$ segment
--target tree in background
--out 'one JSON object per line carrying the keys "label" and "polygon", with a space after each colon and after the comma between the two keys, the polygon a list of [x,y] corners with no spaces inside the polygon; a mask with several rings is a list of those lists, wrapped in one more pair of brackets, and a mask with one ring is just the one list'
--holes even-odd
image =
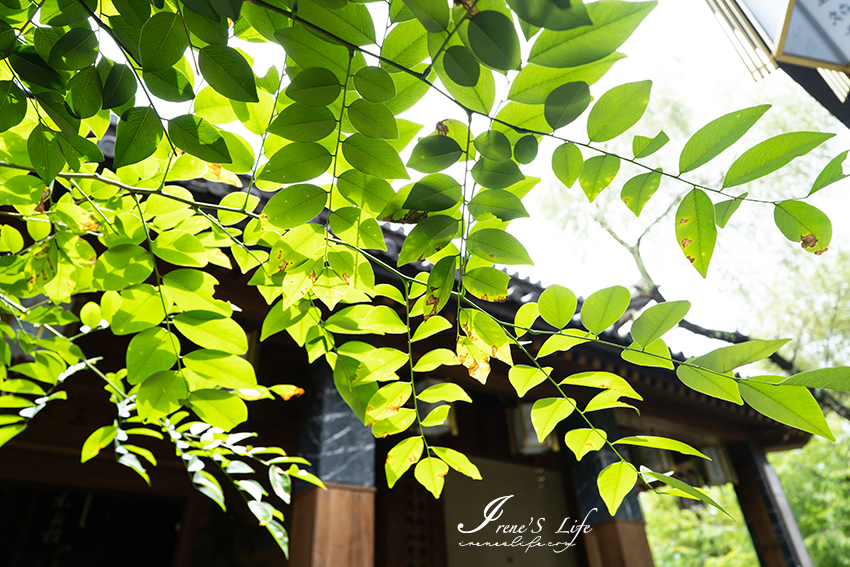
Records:
{"label": "tree in background", "polygon": [[[230,433],[247,420],[250,401],[298,393],[290,384],[261,385],[245,358],[248,343],[230,302],[214,297],[217,280],[202,269],[211,264],[242,272],[270,306],[262,336],[286,331],[304,348],[311,362],[329,365],[342,398],[376,436],[396,435],[446,420],[444,408],[421,417],[418,402],[472,401],[457,384],[442,384],[414,394],[414,379],[443,365],[462,365],[483,384],[493,357],[511,366],[508,376],[520,396],[543,381],[604,390],[582,409],[566,394],[536,401],[530,417],[541,440],[573,412],[588,424],[567,434],[564,442],[577,456],[606,446],[641,445],[699,455],[676,440],[653,437],[608,438],[586,415],[642,398],[623,378],[603,371],[552,377],[540,358],[594,340],[624,314],[632,296],[620,285],[589,294],[579,314],[583,329],[567,329],[577,312],[576,295],[564,286],[551,286],[512,321],[498,321],[480,303],[505,300],[509,276],[495,267],[531,264],[527,249],[506,230],[510,222],[529,215],[522,200],[540,179],[528,176],[542,143],[552,148],[551,171],[568,187],[577,183],[591,201],[620,176],[624,204],[638,217],[662,183],[677,194],[678,207],[667,227],[690,266],[705,278],[721,228],[741,205],[762,199],[774,213],[779,234],[813,254],[825,253],[832,235],[829,218],[795,191],[762,198],[740,196],[741,188],[809,153],[833,136],[815,131],[786,132],[762,141],[740,154],[720,179],[706,183],[692,173],[734,145],[769,110],[765,104],[725,114],[676,144],[677,167],[662,172],[653,156],[670,141],[665,132],[641,129],[624,151],[613,152],[606,143],[625,136],[648,109],[651,81],[627,82],[591,96],[591,87],[622,55],[615,52],[654,7],[656,2],[472,1],[408,0],[372,5],[340,0],[123,0],[45,1],[4,0],[0,9],[0,204],[7,222],[0,233],[0,302],[9,322],[3,323],[0,445],[37,422],[40,409],[67,396],[63,385],[81,370],[99,375],[115,409],[115,420],[94,431],[81,450],[84,462],[110,446],[119,461],[146,479],[153,455],[131,442],[138,436],[157,437],[173,445],[197,489],[224,507],[220,478],[234,484],[257,519],[286,551],[279,501],[288,502],[292,475],[322,485],[282,449],[249,446],[250,432]],[[663,336],[685,317],[691,304],[683,299],[652,306],[635,319],[623,358],[639,365],[675,368],[681,381],[701,393],[751,407],[776,420],[832,439],[832,434],[808,387],[850,390],[847,368],[838,368],[752,380],[733,375],[734,369],[772,355],[786,340],[751,340],[685,361],[672,360]],[[391,485],[411,468],[417,481],[438,497],[449,468],[477,479],[480,472],[465,456],[414,433],[390,450],[385,472]],[[659,471],[641,470],[622,458],[599,473],[598,489],[612,514],[640,478],[669,485],[678,493],[716,505],[711,496]],[[98,368],[98,352],[82,352],[75,340],[92,332],[131,336],[125,367],[112,373]],[[369,252],[386,247],[378,221],[411,225],[394,267]],[[235,186],[219,203],[204,203],[177,182],[201,177]],[[413,361],[412,342],[442,332],[454,335],[456,350],[437,349]],[[445,117],[432,128],[413,121],[426,93],[441,97]],[[381,348],[336,337],[368,333],[406,336],[406,349]],[[845,152],[833,159],[809,185],[811,196],[841,179]],[[119,117],[111,163],[96,144],[114,116]],[[528,332],[549,337],[538,352],[530,352],[519,338]],[[397,284],[375,284],[375,263],[395,275]],[[275,61],[262,77],[254,73],[253,57]],[[269,474],[266,487],[244,477],[265,466]],[[439,313],[455,298],[454,324]],[[60,328],[80,322],[79,333],[67,337]],[[82,305],[73,300],[83,292],[97,295]],[[10,365],[13,346],[26,360]],[[507,94],[496,103],[497,86]]]}

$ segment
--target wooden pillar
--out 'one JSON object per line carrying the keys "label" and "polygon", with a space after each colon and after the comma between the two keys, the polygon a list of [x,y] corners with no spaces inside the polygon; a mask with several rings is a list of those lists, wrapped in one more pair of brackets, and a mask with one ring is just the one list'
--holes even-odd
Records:
{"label": "wooden pillar", "polygon": [[[586,518],[591,531],[583,535],[588,567],[650,567],[654,565],[636,489],[632,490],[624,499],[615,515],[610,515],[598,492],[597,476],[607,466],[620,460],[615,453],[607,447],[599,451],[589,453],[578,462],[571,456],[570,471],[575,487],[580,517]],[[617,428],[612,411],[594,413],[594,425],[605,430],[610,438],[617,438]],[[581,427],[580,423],[567,422],[566,427]]]}
{"label": "wooden pillar", "polygon": [[326,491],[315,487],[308,488],[296,495],[293,504],[293,523],[290,567],[372,567],[374,563],[374,508],[375,488],[328,483]]}
{"label": "wooden pillar", "polygon": [[374,567],[375,497],[375,440],[370,430],[364,426],[337,392],[330,369],[323,365],[317,365],[315,374],[311,378],[306,407],[301,417],[300,454],[311,463],[310,469],[327,485],[327,491],[298,481],[293,506],[290,566],[295,567]]}
{"label": "wooden pillar", "polygon": [[751,439],[747,442],[735,444],[728,447],[728,452],[739,481],[735,486],[736,494],[753,541],[754,547],[762,567],[814,567],[779,479],[762,450]]}

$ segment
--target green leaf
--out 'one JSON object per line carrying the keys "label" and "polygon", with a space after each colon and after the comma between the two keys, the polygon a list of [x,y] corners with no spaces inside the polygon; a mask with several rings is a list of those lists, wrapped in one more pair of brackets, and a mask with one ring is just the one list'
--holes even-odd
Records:
{"label": "green leaf", "polygon": [[248,412],[244,401],[234,394],[221,390],[203,389],[192,392],[188,400],[189,407],[205,422],[213,426],[229,431],[247,420]]}
{"label": "green leaf", "polygon": [[693,487],[678,479],[671,476],[653,472],[645,467],[641,466],[641,474],[646,482],[652,482],[649,478],[659,481],[675,489],[684,493],[693,499],[698,499],[710,505],[723,512],[731,518],[732,516],[723,508],[718,504],[702,489]]}
{"label": "green leaf", "polygon": [[527,134],[518,140],[514,147],[514,159],[521,164],[528,164],[534,161],[537,156],[538,150],[539,148],[536,136],[532,134]]}
{"label": "green leaf", "polygon": [[375,422],[395,415],[399,410],[407,401],[412,393],[412,388],[410,383],[406,382],[393,382],[378,389],[371,397],[367,405],[365,414],[367,426]]}
{"label": "green leaf", "polygon": [[397,313],[390,307],[384,305],[380,305],[372,308],[361,320],[360,325],[361,329],[377,333],[400,334],[407,332],[407,327],[401,320]]}
{"label": "green leaf", "polygon": [[481,69],[479,64],[472,53],[464,45],[455,45],[448,48],[443,55],[442,62],[445,72],[451,80],[461,86],[465,87],[474,88],[478,84],[481,74]]}
{"label": "green leaf", "polygon": [[832,234],[832,226],[828,217],[821,211],[813,206],[801,201],[786,200],[777,204],[774,209],[774,219],[776,225],[787,239],[793,242],[800,242],[803,249],[809,252],[819,255],[826,251],[830,243]]}
{"label": "green leaf", "polygon": [[171,140],[180,149],[205,161],[215,163],[230,163],[232,160],[223,136],[217,128],[202,118],[191,114],[186,114],[169,120],[168,132]]}
{"label": "green leaf", "polygon": [[457,471],[475,480],[481,480],[481,475],[477,467],[469,461],[467,457],[461,453],[450,448],[436,447],[432,446],[431,448],[438,457],[452,468]]}
{"label": "green leaf", "polygon": [[173,320],[177,330],[196,345],[206,348],[223,351],[238,355],[244,355],[247,351],[247,341],[244,330],[236,322],[229,318],[223,317],[219,314],[203,311],[194,311],[176,315]]}
{"label": "green leaf", "polygon": [[115,64],[110,69],[103,86],[103,101],[102,108],[107,109],[120,107],[134,99],[137,88],[137,83],[134,75],[131,69],[127,65],[119,64]]}
{"label": "green leaf", "polygon": [[50,185],[66,164],[61,152],[56,133],[39,123],[32,130],[27,139],[27,153],[34,170],[46,185]]}
{"label": "green leaf", "polygon": [[447,256],[437,261],[428,277],[426,288],[426,296],[425,303],[426,307],[423,314],[426,320],[432,316],[440,312],[446,305],[451,297],[453,291],[456,271],[458,262],[456,256]]}
{"label": "green leaf", "polygon": [[259,175],[259,179],[282,184],[297,183],[314,179],[324,173],[330,167],[333,158],[325,147],[317,143],[303,143],[295,142],[284,146],[275,153],[264,166]]}
{"label": "green leaf", "polygon": [[515,365],[509,369],[508,377],[511,384],[516,391],[518,396],[521,398],[532,388],[547,380],[547,373],[551,373],[552,367],[546,367],[542,370],[538,368],[524,365]]}
{"label": "green leaf", "polygon": [[579,182],[582,189],[590,202],[593,202],[598,195],[608,186],[612,183],[619,170],[620,164],[620,159],[614,155],[600,155],[589,158],[584,164],[579,175]]}
{"label": "green leaf", "polygon": [[148,284],[139,284],[127,288],[120,293],[120,303],[109,321],[114,334],[119,335],[131,334],[160,324],[165,317],[165,309],[161,298],[156,288]]}
{"label": "green leaf", "polygon": [[805,155],[835,135],[816,132],[791,132],[778,135],[762,142],[744,152],[732,165],[727,172],[723,182],[723,188],[737,186],[754,180],[769,174],[790,163],[793,159]]}
{"label": "green leaf", "polygon": [[674,367],[670,355],[669,349],[663,339],[659,338],[643,349],[638,343],[634,342],[628,347],[631,349],[636,349],[644,352],[636,352],[636,350],[623,350],[621,354],[623,360],[638,365],[642,366],[666,368],[672,370]]}
{"label": "green leaf", "polygon": [[373,20],[367,7],[361,4],[345,2],[341,7],[329,6],[322,6],[321,2],[308,1],[298,5],[298,16],[317,26],[324,31],[356,46],[363,46],[377,43]]}
{"label": "green leaf", "polygon": [[177,13],[168,11],[155,14],[143,25],[139,39],[139,47],[143,69],[148,72],[156,71],[168,68],[178,62],[183,56],[189,45],[187,36],[182,19]]}
{"label": "green leaf", "polygon": [[494,10],[481,10],[468,19],[468,26],[467,30],[469,45],[474,54],[487,66],[504,71],[519,69],[521,60],[520,45],[513,23],[505,14]]}
{"label": "green leaf", "polygon": [[612,443],[615,445],[630,445],[644,447],[648,447],[676,452],[687,455],[699,457],[707,460],[711,460],[708,456],[688,445],[680,441],[663,437],[651,436],[633,436],[620,439]]}
{"label": "green leaf", "polygon": [[27,107],[27,102],[26,97],[21,89],[13,81],[0,81],[0,132],[4,132],[20,123],[25,118]]}
{"label": "green leaf", "polygon": [[746,192],[730,200],[720,202],[715,205],[715,219],[716,223],[719,228],[724,228],[734,213],[749,193]]}
{"label": "green leaf", "polygon": [[591,332],[598,335],[615,323],[627,310],[631,300],[631,295],[627,288],[620,286],[613,286],[593,293],[584,300],[581,310],[581,322]]}
{"label": "green leaf", "polygon": [[447,321],[444,317],[437,315],[433,315],[418,326],[410,341],[412,342],[416,342],[430,337],[445,330],[452,328],[452,324]]}
{"label": "green leaf", "polygon": [[643,311],[639,317],[633,323],[630,331],[633,338],[639,345],[646,347],[677,325],[686,315],[692,305],[687,301],[668,301],[651,307]]}
{"label": "green leaf", "polygon": [[470,252],[475,255],[488,261],[499,264],[510,265],[522,264],[527,265],[533,265],[532,261],[524,247],[516,238],[500,229],[486,228],[474,232],[467,238],[467,245]]}
{"label": "green leaf", "polygon": [[848,177],[843,171],[842,165],[850,151],[845,151],[834,158],[827,164],[818,176],[813,185],[809,193],[811,195],[831,184]]}
{"label": "green leaf", "polygon": [[364,66],[357,70],[353,78],[354,85],[358,93],[366,100],[370,102],[387,102],[393,99],[396,95],[396,86],[388,72],[380,67]]}
{"label": "green leaf", "polygon": [[486,220],[491,215],[503,221],[510,221],[519,218],[529,217],[529,215],[522,202],[516,195],[507,191],[498,189],[491,189],[478,192],[469,203],[468,207],[471,214],[478,220]]}
{"label": "green leaf", "polygon": [[8,57],[8,61],[14,71],[23,82],[53,90],[62,90],[65,86],[65,79],[55,70],[44,61],[35,50],[27,47],[20,47]]}
{"label": "green leaf", "polygon": [[337,178],[337,186],[342,196],[350,202],[375,215],[381,212],[396,194],[386,180],[375,177],[353,169],[344,172]]}
{"label": "green leaf", "polygon": [[[295,24],[290,27],[275,30],[274,35],[278,42],[283,46],[286,53],[297,65],[303,69],[314,67],[324,67],[334,73],[340,82],[345,81],[350,57],[350,51],[345,46],[332,44],[313,33],[301,24]],[[358,58],[356,54],[352,70],[356,70],[358,66],[364,64],[361,56],[358,64]]]}
{"label": "green leaf", "polygon": [[385,470],[389,488],[392,488],[397,481],[414,463],[418,462],[424,448],[424,442],[422,437],[411,437],[400,442],[389,451],[385,465]]}
{"label": "green leaf", "polygon": [[580,81],[591,85],[598,81],[616,62],[624,58],[625,54],[613,53],[598,61],[584,65],[560,69],[539,66],[531,64],[525,65],[511,83],[508,98],[513,101],[525,104],[544,104],[545,100],[551,91],[565,83]]}
{"label": "green leaf", "polygon": [[591,102],[591,97],[589,87],[586,83],[578,81],[564,84],[555,89],[546,97],[544,105],[544,115],[548,124],[555,130],[571,123],[585,111]]}
{"label": "green leaf", "polygon": [[415,16],[427,31],[433,33],[438,33],[447,29],[450,19],[450,12],[448,2],[441,0],[404,0],[404,4]]}
{"label": "green leaf", "polygon": [[116,436],[117,428],[115,425],[107,425],[99,428],[89,435],[83,445],[81,455],[81,463],[85,463],[93,458],[103,449],[110,445]]}
{"label": "green leaf", "polygon": [[572,450],[575,455],[578,462],[587,454],[592,451],[598,451],[605,446],[607,439],[607,433],[601,429],[580,428],[571,430],[565,435],[565,444]]}
{"label": "green leaf", "polygon": [[143,73],[143,78],[148,88],[153,95],[170,102],[185,102],[193,99],[195,97],[191,82],[184,72],[174,67],[170,67],[159,71]]}
{"label": "green leaf", "polygon": [[334,211],[330,219],[331,230],[340,238],[346,242],[360,248],[386,250],[386,244],[380,227],[377,222],[362,209],[354,207],[344,207]]}
{"label": "green leaf", "polygon": [[398,139],[399,135],[398,128],[395,117],[385,104],[368,102],[362,99],[357,99],[348,106],[348,116],[351,123],[360,133],[370,138],[385,139]]}
{"label": "green leaf", "polygon": [[823,368],[796,374],[784,380],[780,383],[787,385],[799,385],[811,388],[820,388],[846,392],[850,392],[850,367],[834,367],[830,368]]}
{"label": "green leaf", "polygon": [[617,0],[590,3],[586,5],[587,13],[592,24],[565,31],[544,30],[533,44],[529,57],[529,63],[546,67],[573,67],[599,61],[616,50],[631,34],[655,6],[658,2],[628,2]]}
{"label": "green leaf", "polygon": [[770,105],[760,105],[727,114],[710,122],[698,131],[688,140],[683,149],[679,161],[679,174],[693,170],[703,165],[721,153],[744,135],[761,117],[770,107]]}
{"label": "green leaf", "polygon": [[183,230],[174,229],[162,233],[152,242],[151,247],[153,254],[165,261],[179,266],[202,267],[206,265],[208,261],[204,246],[196,236]]}
{"label": "green leaf", "polygon": [[418,462],[414,470],[414,475],[417,481],[429,491],[435,498],[439,498],[443,488],[445,475],[448,473],[448,466],[442,460],[431,457],[426,457]]}
{"label": "green leaf", "polygon": [[106,251],[98,258],[94,268],[93,276],[95,285],[99,288],[105,290],[121,290],[128,286],[142,283],[150,276],[154,268],[154,259],[146,250],[139,246],[131,244],[114,246]]}
{"label": "green leaf", "polygon": [[262,214],[263,220],[278,229],[287,229],[296,227],[305,223],[317,216],[323,209],[327,201],[327,193],[322,189],[314,185],[306,184],[299,184],[290,186],[280,190],[266,203]]}
{"label": "green leaf", "polygon": [[608,508],[609,513],[613,516],[616,512],[625,496],[633,489],[637,481],[637,471],[633,465],[627,462],[619,461],[608,466],[601,471],[597,479],[597,483],[600,495]]}
{"label": "green leaf", "polygon": [[288,106],[278,114],[274,121],[268,127],[269,132],[295,142],[313,142],[323,139],[336,129],[337,121],[330,110],[326,107],[310,107],[296,103]]}
{"label": "green leaf", "polygon": [[285,92],[289,98],[304,105],[314,107],[321,107],[333,103],[338,97],[342,90],[342,86],[336,75],[325,67],[310,67],[299,72],[292,80]]}
{"label": "green leaf", "polygon": [[626,84],[615,87],[603,94],[593,107],[588,117],[587,128],[588,136],[591,142],[601,142],[610,140],[620,135],[633,126],[643,116],[649,101],[652,81],[641,81]]}
{"label": "green leaf", "polygon": [[127,381],[132,385],[140,383],[149,376],[162,371],[170,370],[177,361],[180,350],[179,340],[164,328],[156,327],[145,330],[134,336],[129,345],[126,352]]}
{"label": "green leaf", "polygon": [[0,428],[0,447],[1,447],[14,437],[26,429],[26,423],[20,423],[18,424],[10,425]]}
{"label": "green leaf", "polygon": [[628,208],[634,213],[636,217],[639,216],[643,208],[648,202],[660,186],[662,175],[659,169],[652,172],[637,175],[625,183],[620,195],[621,199]]}
{"label": "green leaf", "polygon": [[581,0],[573,2],[553,2],[545,0],[508,0],[508,4],[521,20],[536,26],[550,30],[563,31],[583,26],[593,25],[588,15],[587,9]]}
{"label": "green leaf", "polygon": [[[420,63],[428,56],[427,39],[427,30],[417,21],[407,21],[399,24],[392,28],[383,43],[380,56],[409,69]],[[381,66],[391,73],[397,73],[401,70],[393,65],[388,64],[382,61]]]}
{"label": "green leaf", "polygon": [[243,358],[225,352],[206,349],[199,349],[182,356],[185,366],[201,377],[212,382],[204,385],[209,387],[213,386],[232,389],[247,388],[253,388],[257,386],[257,382],[253,368],[249,362]]}
{"label": "green leaf", "polygon": [[685,256],[697,271],[705,278],[717,239],[717,230],[714,205],[703,190],[695,188],[684,197],[677,210],[675,221],[675,231],[678,244]]}
{"label": "green leaf", "polygon": [[433,212],[456,208],[462,198],[462,190],[458,182],[444,174],[433,174],[425,177],[413,185],[402,207],[406,209]]}
{"label": "green leaf", "polygon": [[541,294],[538,300],[538,305],[539,315],[548,323],[558,329],[564,328],[568,325],[576,311],[577,301],[575,294],[570,290],[562,286],[555,284],[545,289]]}
{"label": "green leaf", "polygon": [[434,215],[426,218],[415,226],[405,239],[400,252],[397,262],[399,266],[428,257],[446,246],[457,234],[460,221],[445,215]]}
{"label": "green leaf", "polygon": [[79,70],[92,65],[96,62],[98,55],[98,40],[93,31],[84,27],[73,28],[63,35],[59,39],[50,51],[47,62],[53,69],[66,70]]}
{"label": "green leaf", "polygon": [[572,399],[566,398],[544,398],[534,402],[531,412],[531,421],[540,443],[553,431],[558,424],[569,416],[576,408],[576,404]]}
{"label": "green leaf", "polygon": [[137,163],[152,155],[158,146],[164,134],[164,129],[155,111],[149,107],[138,107],[127,110],[122,116],[117,126],[114,150],[114,168],[118,168]]}
{"label": "green leaf", "polygon": [[476,162],[471,171],[471,174],[476,183],[490,189],[505,189],[525,179],[525,177],[514,162],[509,160],[503,161],[493,161],[483,157]]}
{"label": "green leaf", "polygon": [[137,406],[139,417],[146,421],[153,421],[171,414],[179,409],[189,394],[185,379],[180,373],[172,371],[163,371],[146,378],[141,384],[137,392]]}
{"label": "green leaf", "polygon": [[779,422],[820,436],[830,440],[835,441],[820,407],[806,387],[781,384],[777,385],[763,383],[751,380],[746,380],[738,383],[742,397],[753,409]]}
{"label": "green leaf", "polygon": [[396,150],[385,141],[367,138],[361,134],[355,134],[346,138],[342,145],[343,155],[350,165],[363,173],[384,179],[409,179],[409,176]]}
{"label": "green leaf", "polygon": [[472,399],[468,395],[459,385],[452,383],[440,383],[428,387],[416,396],[418,400],[426,403],[449,402],[462,401],[472,403]]}
{"label": "green leaf", "polygon": [[445,55],[437,60],[434,65],[437,75],[451,96],[471,110],[489,115],[495,101],[496,89],[493,72],[486,68],[480,69],[477,81],[474,86],[465,86],[450,77],[445,67]]}
{"label": "green leaf", "polygon": [[66,101],[72,112],[77,116],[81,118],[90,118],[96,114],[101,110],[103,95],[103,87],[99,74],[94,66],[90,66],[82,70],[69,80],[68,85],[68,93],[66,97]]}
{"label": "green leaf", "polygon": [[432,135],[419,140],[413,150],[406,166],[423,173],[435,173],[443,170],[458,161],[464,151],[454,139],[447,136],[437,135]]}
{"label": "green leaf", "polygon": [[552,166],[553,172],[565,186],[571,187],[579,177],[584,164],[581,152],[577,146],[571,142],[560,145],[553,153],[552,160]]}
{"label": "green leaf", "polygon": [[656,152],[669,142],[669,137],[662,131],[651,139],[647,137],[636,135],[633,140],[633,145],[632,145],[634,157],[637,159],[644,158]]}
{"label": "green leaf", "polygon": [[743,405],[737,382],[729,376],[724,376],[713,371],[696,368],[690,366],[680,365],[676,371],[677,377],[686,385],[692,389],[704,394],[731,402],[739,405]]}
{"label": "green leaf", "polygon": [[441,405],[435,408],[420,422],[420,426],[424,428],[427,427],[433,427],[443,425],[446,421],[451,410],[451,406],[447,404]]}
{"label": "green leaf", "polygon": [[444,348],[440,348],[429,352],[424,355],[419,359],[414,367],[414,372],[423,373],[431,372],[441,366],[455,366],[460,365],[457,355],[453,352]]}
{"label": "green leaf", "polygon": [[475,137],[473,142],[475,149],[481,153],[486,158],[495,161],[500,161],[511,160],[512,152],[510,141],[502,132],[496,130],[489,130]]}
{"label": "green leaf", "polygon": [[201,73],[210,86],[218,92],[231,100],[252,103],[259,102],[254,75],[249,64],[241,54],[232,47],[220,45],[208,45],[199,50],[198,63]]}

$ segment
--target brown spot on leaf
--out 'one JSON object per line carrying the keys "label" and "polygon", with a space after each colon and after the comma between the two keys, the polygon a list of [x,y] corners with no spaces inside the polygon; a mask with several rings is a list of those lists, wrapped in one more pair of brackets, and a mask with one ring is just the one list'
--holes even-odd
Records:
{"label": "brown spot on leaf", "polygon": [[695,261],[695,257],[691,256],[686,256],[688,260],[692,263],[696,262]]}
{"label": "brown spot on leaf", "polygon": [[446,476],[447,472],[443,472],[441,473],[437,473],[436,477],[442,478]]}
{"label": "brown spot on leaf", "polygon": [[808,248],[812,248],[816,246],[819,240],[812,234],[811,234],[801,236],[801,247],[804,249]]}
{"label": "brown spot on leaf", "polygon": [[222,165],[215,163],[209,163],[208,168],[209,172],[218,179],[222,178],[221,177]]}
{"label": "brown spot on leaf", "polygon": [[481,299],[485,301],[489,301],[488,296],[486,293],[481,296]]}
{"label": "brown spot on leaf", "polygon": [[628,204],[630,202],[631,198],[627,197],[623,199],[624,204]]}
{"label": "brown spot on leaf", "polygon": [[448,127],[443,120],[436,123],[436,130],[438,134],[443,136],[447,136],[449,132],[449,128]]}
{"label": "brown spot on leaf", "polygon": [[317,280],[317,276],[315,272],[315,270],[314,269],[308,277],[308,280],[309,278],[311,282],[315,282]]}
{"label": "brown spot on leaf", "polygon": [[829,248],[825,248],[823,249],[815,252],[814,251],[815,255],[820,255],[827,251],[828,249]]}
{"label": "brown spot on leaf", "polygon": [[682,248],[686,248],[692,241],[691,239],[686,238],[681,241]]}
{"label": "brown spot on leaf", "polygon": [[679,224],[684,224],[688,223],[690,219],[688,218],[682,218],[679,222]]}

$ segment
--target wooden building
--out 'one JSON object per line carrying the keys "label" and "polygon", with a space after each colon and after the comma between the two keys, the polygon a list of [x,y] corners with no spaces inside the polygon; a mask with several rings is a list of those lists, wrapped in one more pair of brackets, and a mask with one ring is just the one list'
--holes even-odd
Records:
{"label": "wooden building", "polygon": [[[454,404],[448,429],[428,433],[431,443],[464,451],[480,468],[485,480],[474,481],[451,471],[441,500],[436,500],[414,480],[412,470],[388,490],[383,467],[387,453],[402,437],[375,439],[340,398],[324,360],[310,365],[305,354],[285,332],[259,342],[259,330],[269,307],[238,273],[211,266],[210,271],[221,283],[216,295],[241,307],[235,317],[250,335],[250,358],[261,384],[293,383],[306,389],[306,395],[286,402],[262,400],[251,403],[250,425],[263,445],[277,445],[307,458],[329,489],[298,485],[292,506],[281,506],[292,541],[289,562],[246,510],[236,490],[227,489],[228,515],[195,490],[168,442],[148,441],[160,464],[151,471],[151,487],[105,451],[87,464],[80,464],[80,446],[92,430],[112,422],[115,410],[97,377],[82,372],[67,382],[69,401],[50,403],[25,432],[0,449],[0,566],[249,567],[290,565],[300,567],[473,567],[509,564],[571,567],[641,567],[653,564],[635,488],[614,516],[609,516],[596,488],[597,473],[617,458],[608,449],[590,453],[579,462],[561,443],[566,430],[582,424],[572,415],[545,446],[523,443],[522,404],[554,394],[541,385],[520,401],[507,379],[507,366],[496,361],[486,386],[470,378],[463,367],[440,367],[428,379],[457,382],[474,398],[474,404]],[[747,408],[707,397],[685,388],[670,370],[634,366],[621,360],[618,349],[589,343],[546,358],[557,377],[596,368],[622,375],[643,397],[639,418],[628,408],[589,413],[591,420],[613,439],[632,434],[653,434],[679,439],[716,457],[708,466],[672,453],[640,450],[627,453],[628,459],[671,470],[693,484],[733,482],[762,566],[787,567],[811,564],[780,484],[764,453],[804,446],[810,435],[777,423]],[[121,369],[129,337],[94,334],[79,341],[84,351],[104,354],[103,371]],[[486,306],[501,319],[510,321],[521,303],[534,300],[543,289],[514,277],[505,303]],[[414,344],[420,354],[438,346],[453,348],[453,338],[444,333]],[[486,506],[503,497],[499,519],[471,533],[484,520]],[[215,183],[188,183],[198,197],[228,189]],[[403,235],[387,230],[388,260],[396,254]],[[388,335],[365,338],[377,346],[400,346],[398,339]],[[567,392],[583,405],[595,393],[586,388]],[[612,331],[605,339],[628,345],[627,338]],[[377,279],[392,282],[391,275],[376,268]],[[515,526],[509,534],[495,532],[498,525]],[[526,545],[538,536],[541,547]]]}

